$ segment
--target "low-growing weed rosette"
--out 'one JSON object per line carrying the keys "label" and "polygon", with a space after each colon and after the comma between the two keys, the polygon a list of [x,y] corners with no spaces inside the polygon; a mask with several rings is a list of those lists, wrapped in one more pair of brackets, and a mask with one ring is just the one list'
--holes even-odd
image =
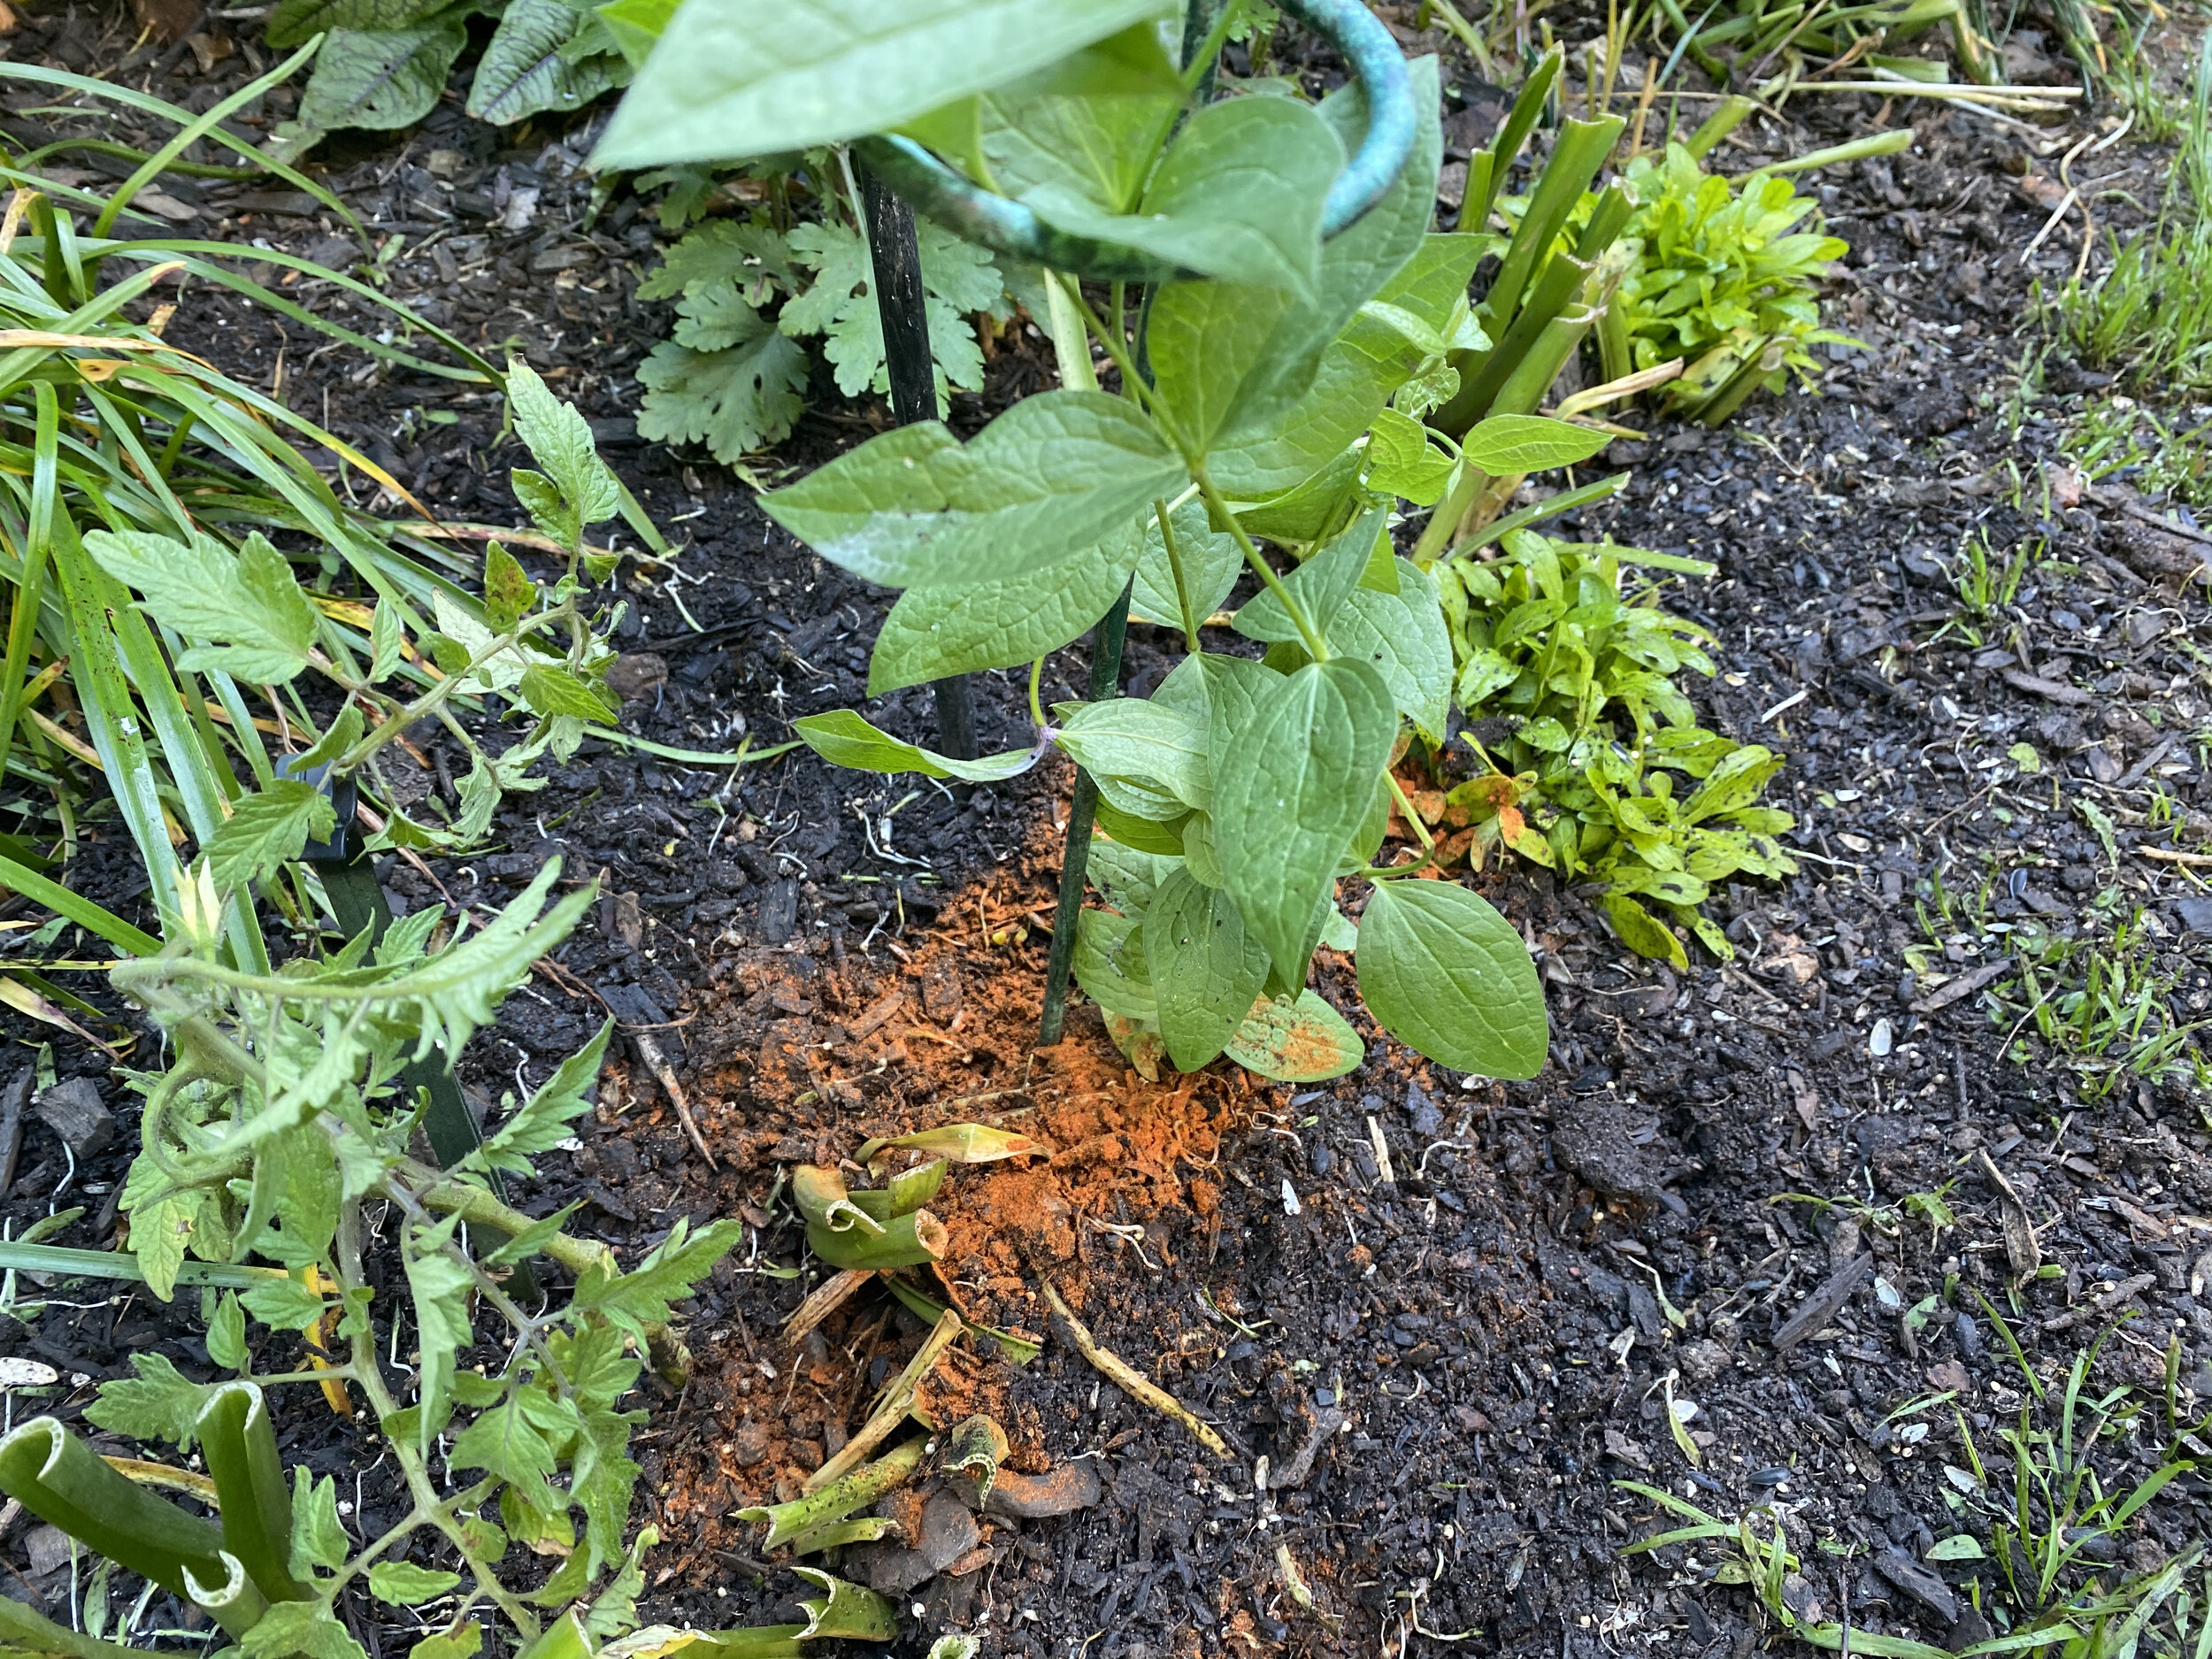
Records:
{"label": "low-growing weed rosette", "polygon": [[1562,543],[1525,529],[1508,532],[1494,548],[1440,563],[1436,572],[1458,663],[1454,698],[1476,720],[1468,736],[1487,770],[1452,787],[1437,805],[1468,827],[1446,845],[1479,866],[1491,849],[1502,847],[1571,879],[1604,883],[1598,902],[1631,950],[1686,968],[1686,950],[1667,921],[1678,925],[1724,961],[1734,953],[1722,929],[1700,910],[1715,887],[1735,877],[1793,874],[1796,865],[1777,838],[1794,826],[1792,816],[1759,800],[1783,760],[1761,744],[1742,745],[1704,728],[1675,678],[1685,671],[1713,674],[1704,629],[1657,606],[1653,585],[1631,589],[1625,580],[1640,568],[1710,576],[1713,567],[1694,560],[1613,545]]}

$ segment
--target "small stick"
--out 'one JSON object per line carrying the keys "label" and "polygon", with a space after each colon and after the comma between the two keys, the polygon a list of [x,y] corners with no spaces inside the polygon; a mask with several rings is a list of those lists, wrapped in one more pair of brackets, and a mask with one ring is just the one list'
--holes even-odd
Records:
{"label": "small stick", "polygon": [[874,1277],[874,1270],[845,1270],[839,1271],[811,1293],[787,1321],[782,1335],[787,1343],[795,1345],[854,1294],[860,1286]]}
{"label": "small stick", "polygon": [[2143,856],[2156,861],[2190,866],[2212,866],[2212,854],[2198,853],[2160,848],[2148,848],[2139,847],[2132,850]]}
{"label": "small stick", "polygon": [[1066,1323],[1077,1349],[1094,1367],[1131,1395],[1179,1422],[1214,1455],[1226,1459],[1230,1451],[1217,1432],[1173,1397],[1149,1381],[1114,1354],[1100,1347],[1087,1328],[1076,1317],[1053,1283],[1042,1280],[1042,1289],[1054,1311]]}
{"label": "small stick", "polygon": [[910,1410],[918,1388],[946,1349],[965,1327],[959,1313],[949,1309],[940,1318],[925,1342],[853,1439],[803,1483],[803,1491],[812,1493],[849,1473],[897,1428]]}
{"label": "small stick", "polygon": [[673,1104],[682,1127],[694,1147],[698,1150],[710,1170],[718,1171],[718,1165],[705,1143],[689,1110],[687,1097],[669,1063],[651,1036],[634,1028],[628,1033],[641,1058]]}

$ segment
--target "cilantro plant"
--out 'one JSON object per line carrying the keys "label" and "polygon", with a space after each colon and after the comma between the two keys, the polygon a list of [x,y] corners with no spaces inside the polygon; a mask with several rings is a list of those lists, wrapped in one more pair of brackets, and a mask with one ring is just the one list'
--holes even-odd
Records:
{"label": "cilantro plant", "polygon": [[[685,234],[639,289],[641,299],[676,299],[678,314],[671,339],[656,347],[638,373],[644,390],[639,419],[640,434],[650,440],[703,443],[726,465],[788,435],[803,407],[810,365],[798,340],[819,338],[841,392],[888,391],[883,337],[867,245],[842,196],[833,192],[825,204],[830,218],[778,226],[778,215],[764,210],[742,219],[712,219]],[[917,225],[930,338],[941,410],[949,389],[980,390],[985,361],[969,314],[1002,311],[1006,286],[989,254],[924,219]]]}
{"label": "cilantro plant", "polygon": [[1703,629],[1656,606],[1651,588],[1626,588],[1624,573],[1639,566],[1710,575],[1709,565],[1609,544],[1570,544],[1515,529],[1493,553],[1455,557],[1435,571],[1458,662],[1454,696],[1471,716],[1506,730],[1473,741],[1490,770],[1452,788],[1444,802],[1469,824],[1456,848],[1479,865],[1501,845],[1568,878],[1604,883],[1599,904],[1630,949],[1686,968],[1686,949],[1666,921],[1678,925],[1724,961],[1734,954],[1724,933],[1699,908],[1715,887],[1736,875],[1786,876],[1797,866],[1775,838],[1794,826],[1789,813],[1758,803],[1782,759],[1760,745],[1740,745],[1701,727],[1675,678],[1685,670],[1713,674]]}
{"label": "cilantro plant", "polygon": [[[1056,943],[1133,1053],[1194,1070],[1225,1051],[1271,1076],[1335,1076],[1360,1057],[1351,1029],[1306,987],[1311,957],[1324,939],[1355,953],[1362,1000],[1384,1029],[1446,1065],[1500,1077],[1532,1076],[1546,1050],[1541,988],[1513,926],[1464,887],[1417,878],[1431,863],[1377,864],[1395,785],[1388,765],[1405,726],[1440,738],[1451,688],[1450,645],[1432,577],[1392,549],[1394,489],[1431,466],[1417,417],[1459,388],[1451,352],[1491,346],[1465,296],[1480,241],[1429,231],[1440,149],[1435,63],[1407,64],[1363,8],[1302,0],[1284,12],[1337,29],[1377,92],[1344,88],[1316,106],[1282,96],[1198,97],[1233,7],[1177,67],[1148,0],[1025,0],[995,9],[987,30],[957,9],[872,0],[772,35],[742,0],[694,0],[675,15],[609,129],[601,165],[668,165],[853,138],[867,165],[962,234],[1042,259],[1064,386],[1018,403],[964,443],[936,422],[885,433],[763,502],[777,519],[834,564],[903,593],[878,638],[869,687],[878,693],[975,670],[1032,664],[1098,623],[1110,664],[1129,615],[1174,627],[1187,653],[1148,700],[1119,698],[1110,674],[1089,701],[1038,707],[1033,746],[965,763],[898,741],[849,710],[797,721],[800,735],[838,764],[985,781],[1014,776],[1056,744],[1081,766]],[[1466,465],[1526,472],[1587,457],[1604,434],[1509,412],[1448,439]],[[1204,648],[1199,625],[1248,569],[1263,589],[1235,618],[1259,656]],[[1106,910],[1076,915],[1095,803]],[[1118,371],[1118,396],[1092,381],[1094,348]]]}

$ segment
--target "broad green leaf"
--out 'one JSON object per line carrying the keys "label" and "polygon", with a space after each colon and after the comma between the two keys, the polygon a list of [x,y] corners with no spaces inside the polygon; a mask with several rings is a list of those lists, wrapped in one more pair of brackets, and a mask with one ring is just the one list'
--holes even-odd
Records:
{"label": "broad green leaf", "polygon": [[800,150],[891,129],[953,100],[1018,79],[1165,9],[1161,0],[808,0],[771,8],[752,0],[691,0],[672,18],[592,159],[595,168],[624,170],[680,161],[709,162]]}
{"label": "broad green leaf", "polygon": [[463,1624],[457,1632],[437,1631],[416,1642],[410,1649],[408,1659],[474,1659],[482,1645],[482,1625],[472,1620]]}
{"label": "broad green leaf", "polygon": [[260,1279],[240,1294],[242,1306],[256,1319],[273,1328],[299,1331],[318,1321],[328,1307],[322,1296],[296,1278],[288,1277]]}
{"label": "broad green leaf", "polygon": [[1173,493],[1186,477],[1182,465],[1133,403],[1102,393],[1063,389],[1024,399],[964,446],[939,423],[917,424],[879,435],[790,487],[760,498],[768,513],[822,555],[857,575],[889,586],[948,585],[1002,580],[1071,557],[1124,527],[1156,497]]}
{"label": "broad green leaf", "polygon": [[1157,887],[1181,862],[1174,856],[1140,849],[1127,844],[1093,841],[1088,867],[1088,879],[1109,905],[1128,916],[1138,916],[1149,907]]}
{"label": "broad green leaf", "polygon": [[465,1267],[445,1253],[442,1247],[452,1230],[450,1223],[429,1229],[416,1229],[409,1249],[403,1252],[403,1265],[411,1290],[420,1356],[419,1444],[426,1459],[445,1425],[451,1406],[453,1379],[458,1356],[474,1342],[469,1304],[474,1284]]}
{"label": "broad green leaf", "polygon": [[726,332],[726,349],[699,350],[672,340],[657,345],[637,373],[645,390],[638,419],[639,436],[649,442],[704,443],[717,459],[727,465],[787,436],[803,408],[809,368],[805,349],[765,319],[748,310],[740,326]]}
{"label": "broad green leaf", "polygon": [[316,35],[344,31],[391,31],[428,22],[442,13],[457,9],[456,0],[279,0],[265,27],[268,44],[284,50],[304,44]]}
{"label": "broad green leaf", "polygon": [[[1207,465],[1213,482],[1231,500],[1260,502],[1289,492],[1340,457],[1370,426],[1397,388],[1424,365],[1419,349],[1382,321],[1356,312],[1320,354],[1317,369],[1277,386],[1280,396],[1259,397],[1215,442]],[[1441,328],[1463,295],[1485,240],[1470,234],[1429,234],[1391,277],[1377,296]]]}
{"label": "broad green leaf", "polygon": [[1187,870],[1171,874],[1159,889],[1143,921],[1144,956],[1152,979],[1157,1019],[1172,1062],[1180,1071],[1195,1071],[1220,1053],[1250,1012],[1268,972],[1268,954],[1256,938],[1248,938],[1241,916],[1227,894],[1200,884]]}
{"label": "broad green leaf", "polygon": [[1692,824],[1743,810],[1751,805],[1783,764],[1781,757],[1760,745],[1747,745],[1732,751],[1715,765],[1698,789],[1681,806],[1681,821]]}
{"label": "broad green leaf", "polygon": [[572,1305],[579,1316],[596,1310],[642,1342],[647,1324],[666,1322],[672,1315],[671,1302],[687,1298],[693,1288],[738,1241],[743,1224],[729,1219],[718,1220],[694,1233],[680,1217],[667,1239],[647,1255],[630,1272],[610,1277],[600,1268],[588,1270],[572,1294]]}
{"label": "broad green leaf", "polygon": [[1068,186],[1047,182],[1025,193],[1023,200],[1043,221],[1066,233],[1142,251],[1202,276],[1309,296],[1319,273],[1321,209],[1329,186],[1344,164],[1345,150],[1326,122],[1308,106],[1292,100],[1260,97],[1226,100],[1204,106],[1193,114],[1169,146],[1133,214],[1112,214]]}
{"label": "broad green leaf", "polygon": [[[1324,245],[1314,283],[1302,297],[1281,288],[1217,282],[1171,282],[1159,289],[1148,313],[1146,341],[1158,390],[1187,440],[1203,452],[1271,429],[1287,406],[1305,393],[1330,342],[1416,250],[1432,215],[1441,142],[1435,61],[1424,58],[1410,66],[1411,99],[1421,125],[1411,159],[1386,196],[1357,222]],[[1363,96],[1356,87],[1340,90],[1318,106],[1318,123],[1334,131],[1343,153],[1355,153],[1366,127]],[[1368,410],[1343,434],[1339,451],[1367,426]],[[1293,478],[1269,488],[1233,494],[1275,495],[1300,480]]]}
{"label": "broad green leaf", "polygon": [[198,538],[189,544],[150,533],[93,531],[84,536],[85,549],[101,568],[143,596],[142,611],[188,638],[222,641],[226,649],[189,649],[179,660],[180,668],[214,667],[251,682],[287,682],[304,667],[318,631],[319,616],[282,555],[257,533],[249,535],[235,554],[210,539]]}
{"label": "broad green leaf", "polygon": [[1441,743],[1449,710],[1453,678],[1452,641],[1438,601],[1435,579],[1408,560],[1395,559],[1400,591],[1391,595],[1363,585],[1353,590],[1329,626],[1331,646],[1343,657],[1368,663],[1385,680],[1398,707],[1432,742]]}
{"label": "broad green leaf", "polygon": [[210,872],[219,888],[237,888],[267,875],[285,863],[300,857],[308,840],[326,840],[336,826],[332,800],[310,784],[289,779],[275,779],[263,791],[243,795],[234,803],[232,816],[218,828],[206,845]]}
{"label": "broad green leaf", "polygon": [[1157,27],[1144,22],[1088,46],[1059,63],[959,106],[979,128],[974,137],[951,148],[934,134],[915,134],[949,156],[959,150],[979,150],[987,174],[998,190],[1017,199],[1038,186],[1056,186],[1111,214],[1134,211],[1152,162],[1185,100],[1179,75],[1161,46]]}
{"label": "broad green leaf", "polygon": [[854,769],[892,773],[916,772],[931,778],[956,778],[977,783],[996,782],[1027,771],[1038,759],[1035,751],[1016,751],[968,762],[949,757],[885,734],[852,710],[834,710],[821,715],[804,717],[792,723],[795,733],[833,764]]}
{"label": "broad green leaf", "polygon": [[1142,852],[1173,856],[1183,853],[1182,826],[1187,819],[1179,823],[1151,820],[1125,813],[1102,796],[1096,804],[1095,821],[1096,830],[1114,841]]}
{"label": "broad green leaf", "polygon": [[1509,476],[1579,464],[1612,442],[1611,433],[1541,416],[1499,413],[1479,422],[1462,440],[1462,451],[1469,463],[1494,476]]}
{"label": "broad green leaf", "polygon": [[1249,534],[1286,543],[1313,542],[1340,523],[1347,503],[1357,493],[1363,450],[1349,448],[1291,489],[1258,502],[1233,504],[1236,518]]}
{"label": "broad green leaf", "polygon": [[1924,1552],[1923,1559],[1930,1563],[1985,1560],[1985,1552],[1978,1541],[1970,1533],[1959,1533],[1939,1540]]}
{"label": "broad green leaf", "polygon": [[467,40],[466,15],[475,8],[465,3],[426,23],[390,30],[335,30],[326,38],[299,104],[296,119],[306,127],[325,131],[353,127],[388,131],[414,125],[436,106],[453,65]]}
{"label": "broad green leaf", "polygon": [[[1379,541],[1387,534],[1388,514],[1377,507],[1361,514],[1351,525],[1286,577],[1283,584],[1325,639],[1342,605],[1359,583]],[[1239,610],[1234,619],[1234,629],[1245,637],[1270,642],[1297,642],[1302,637],[1293,618],[1271,591],[1263,590]]]}
{"label": "broad green leaf", "polygon": [[85,1417],[98,1427],[142,1441],[167,1441],[189,1453],[195,1444],[196,1418],[210,1393],[209,1387],[182,1376],[167,1358],[158,1354],[139,1353],[129,1356],[134,1377],[101,1384],[96,1399],[85,1409]]}
{"label": "broad green leaf", "polygon": [[234,1292],[226,1291],[220,1294],[208,1325],[207,1343],[211,1358],[218,1364],[230,1370],[242,1372],[249,1368],[251,1356],[246,1342],[245,1317]]}
{"label": "broad green leaf", "polygon": [[1398,721],[1386,686],[1365,664],[1333,661],[1309,664],[1265,688],[1250,723],[1218,757],[1211,814],[1217,847],[1229,892],[1279,971],[1301,975],[1315,910],[1329,898],[1338,859],[1366,813],[1376,779],[1388,760]]}
{"label": "broad green leaf", "polygon": [[518,687],[522,700],[535,714],[549,718],[565,716],[609,726],[616,724],[616,712],[595,689],[565,668],[534,664],[522,670]]}
{"label": "broad green leaf", "polygon": [[[500,541],[493,541],[488,545],[483,579],[486,622],[495,632],[506,633],[535,605],[538,589],[519,564]],[[378,617],[391,610],[396,617],[396,607],[379,606]]]}
{"label": "broad green leaf", "polygon": [[1346,1020],[1318,995],[1309,988],[1289,1001],[1263,1000],[1255,1004],[1225,1048],[1229,1057],[1257,1075],[1281,1081],[1319,1081],[1343,1075],[1356,1067],[1363,1057],[1363,1045]]}
{"label": "broad green leaf", "polygon": [[1150,1022],[1156,1018],[1157,1005],[1146,957],[1142,924],[1138,918],[1094,910],[1082,910],[1071,964],[1076,982],[1103,1009],[1124,1018]]}
{"label": "broad green leaf", "polygon": [[634,72],[642,66],[649,56],[654,44],[664,31],[681,0],[611,0],[595,10]]}
{"label": "broad green leaf", "polygon": [[1151,783],[1188,807],[1205,808],[1212,794],[1205,726],[1179,711],[1141,698],[1117,698],[1078,706],[1062,723],[1058,740],[1063,749],[1094,776]]}
{"label": "broad green leaf", "polygon": [[1427,429],[1419,422],[1388,407],[1377,413],[1371,427],[1367,481],[1369,488],[1402,496],[1417,506],[1432,506],[1442,497],[1455,466],[1454,459],[1428,443]]}
{"label": "broad green leaf", "polygon": [[1185,866],[1194,879],[1207,888],[1225,888],[1225,876],[1221,867],[1210,814],[1194,813],[1185,822],[1183,852]]}
{"label": "broad green leaf", "polygon": [[[1194,499],[1169,514],[1194,621],[1201,624],[1226,601],[1244,567],[1241,551],[1233,535],[1212,529],[1204,504]],[[1172,572],[1158,522],[1146,518],[1142,554],[1135,567],[1130,618],[1180,630],[1184,621]]]}
{"label": "broad green leaf", "polygon": [[630,66],[619,52],[619,39],[591,8],[565,0],[510,0],[472,81],[466,112],[478,119],[505,127],[534,113],[576,110],[630,79]]}
{"label": "broad green leaf", "polygon": [[1377,883],[1359,926],[1356,973],[1362,1000],[1383,1028],[1427,1057],[1455,1070],[1508,1079],[1531,1079],[1543,1067],[1548,1041],[1544,994],[1527,949],[1514,927],[1486,902],[1454,882],[1415,879]]}
{"label": "broad green leaf", "polygon": [[149,1289],[159,1302],[169,1302],[202,1206],[202,1195],[196,1192],[173,1195],[145,1207],[131,1207],[131,1243],[140,1268],[145,1274]]}
{"label": "broad green leaf", "polygon": [[379,1600],[396,1606],[411,1606],[435,1599],[449,1592],[461,1582],[459,1575],[450,1571],[421,1568],[411,1563],[387,1561],[372,1565],[367,1577],[370,1593]]}
{"label": "broad green leaf", "polygon": [[507,391],[517,434],[558,488],[575,521],[587,526],[613,517],[621,507],[621,488],[609,466],[599,457],[588,421],[574,407],[556,397],[527,363],[515,356],[508,363]]}
{"label": "broad green leaf", "polygon": [[[561,1543],[568,1542],[565,1524],[559,1519],[567,1507],[548,1484],[558,1463],[556,1450],[524,1399],[517,1395],[482,1412],[465,1427],[452,1442],[449,1462],[454,1470],[480,1469],[508,1482],[511,1489],[502,1494],[501,1510],[510,1533],[526,1533]],[[542,1524],[536,1528],[527,1527],[533,1517]]]}
{"label": "broad green leaf", "polygon": [[365,1659],[365,1651],[324,1601],[313,1600],[273,1602],[238,1642],[245,1659]]}
{"label": "broad green leaf", "polygon": [[1097,545],[1065,560],[1002,580],[951,588],[915,587],[903,593],[882,624],[871,657],[868,695],[872,696],[959,673],[1026,664],[1078,638],[1109,610],[1127,583],[1143,545],[1133,520]]}
{"label": "broad green leaf", "polygon": [[479,1155],[491,1166],[526,1177],[532,1172],[528,1159],[554,1148],[569,1135],[573,1120],[591,1109],[588,1093],[597,1081],[614,1023],[611,1018],[582,1048],[565,1058],[553,1075],[484,1141]]}

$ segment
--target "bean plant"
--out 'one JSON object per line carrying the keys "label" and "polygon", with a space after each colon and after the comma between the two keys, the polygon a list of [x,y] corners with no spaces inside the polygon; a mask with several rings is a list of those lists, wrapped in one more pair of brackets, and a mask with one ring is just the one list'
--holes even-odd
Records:
{"label": "bean plant", "polygon": [[[1090,850],[1088,789],[1094,789],[1106,911],[1063,912],[1056,941],[1132,1054],[1194,1070],[1225,1051],[1268,1076],[1335,1076],[1361,1057],[1350,1027],[1306,987],[1311,958],[1324,940],[1354,956],[1361,999],[1386,1032],[1450,1067],[1507,1078],[1533,1075],[1545,1054],[1544,1004],[1529,956],[1511,925],[1465,887],[1430,879],[1432,858],[1378,863],[1397,783],[1390,764],[1407,733],[1441,741],[1452,689],[1452,649],[1432,573],[1394,552],[1390,531],[1401,489],[1422,493],[1460,469],[1490,479],[1586,459],[1605,435],[1525,412],[1494,415],[1431,440],[1422,420],[1460,390],[1453,355],[1493,349],[1466,294],[1482,239],[1430,230],[1440,147],[1435,62],[1402,63],[1412,141],[1363,213],[1325,237],[1323,223],[1371,135],[1369,96],[1350,87],[1321,100],[1200,96],[1232,9],[1176,64],[1148,0],[1000,6],[987,41],[956,7],[869,4],[772,32],[744,0],[692,0],[673,19],[610,127],[601,164],[665,165],[839,141],[969,232],[1014,209],[1037,228],[1063,385],[1018,403],[964,442],[933,421],[884,434],[763,500],[769,513],[826,559],[902,594],[876,641],[868,688],[878,695],[959,672],[1029,666],[1035,741],[968,762],[898,741],[849,710],[800,719],[798,733],[837,764],[986,783],[1016,776],[1057,746],[1083,769],[1065,861],[1078,892]],[[1129,616],[1179,635],[1185,655],[1149,698],[1121,698],[1110,674],[1082,701],[1041,706],[1041,659],[1096,626],[1109,662]],[[1233,618],[1245,649],[1202,637],[1242,571],[1261,587]],[[1365,889],[1357,923],[1337,902],[1342,880]],[[1342,10],[1311,0],[1286,11],[1312,19]],[[1094,350],[1110,364],[1111,392],[1093,378]]]}

